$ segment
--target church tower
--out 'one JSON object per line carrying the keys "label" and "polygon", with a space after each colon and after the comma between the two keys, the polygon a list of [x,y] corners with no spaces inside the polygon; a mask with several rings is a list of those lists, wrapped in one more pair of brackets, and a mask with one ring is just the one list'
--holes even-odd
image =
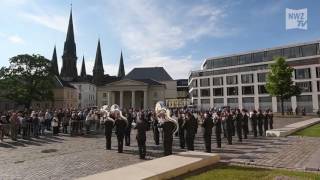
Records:
{"label": "church tower", "polygon": [[120,60],[118,72],[118,77],[122,79],[125,77],[125,72],[123,58],[122,52],[121,50]]}
{"label": "church tower", "polygon": [[81,71],[81,72],[80,76],[85,79],[86,77],[86,70],[84,56],[83,57]]}
{"label": "church tower", "polygon": [[97,50],[96,52],[95,63],[93,69],[93,83],[97,85],[101,85],[103,83],[104,77],[104,71],[102,59],[100,43],[100,40],[98,40]]}
{"label": "church tower", "polygon": [[64,46],[64,50],[62,58],[63,62],[60,76],[61,76],[62,79],[66,81],[72,81],[76,79],[77,77],[77,65],[76,46],[74,36],[73,22],[72,15],[72,10],[71,8],[69,21],[66,39]]}
{"label": "church tower", "polygon": [[54,49],[51,62],[52,70],[55,75],[59,76],[59,73],[57,60],[56,45],[54,48]]}

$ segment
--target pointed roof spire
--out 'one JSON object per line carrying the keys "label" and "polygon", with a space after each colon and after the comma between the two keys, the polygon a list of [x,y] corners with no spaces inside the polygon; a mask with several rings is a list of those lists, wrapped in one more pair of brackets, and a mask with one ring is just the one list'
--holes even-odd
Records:
{"label": "pointed roof spire", "polygon": [[74,30],[73,25],[72,10],[72,5],[71,3],[71,8],[70,12],[69,21],[66,40],[67,42],[68,40],[74,42]]}
{"label": "pointed roof spire", "polygon": [[99,38],[98,42],[96,54],[94,67],[93,70],[93,83],[97,85],[99,85],[103,83],[104,77],[104,71],[102,58],[101,51],[100,40]]}
{"label": "pointed roof spire", "polygon": [[77,78],[78,77],[77,68],[77,64],[76,47],[74,35],[73,21],[72,14],[72,8],[71,6],[69,22],[68,27],[67,33],[66,40],[64,44],[64,49],[62,58],[63,60],[61,71],[61,76],[63,80],[67,81],[71,81]]}
{"label": "pointed roof spire", "polygon": [[122,52],[121,50],[120,60],[118,72],[118,77],[122,79],[123,78],[125,77],[125,72],[123,58]]}
{"label": "pointed roof spire", "polygon": [[83,78],[86,78],[86,73],[85,60],[83,55],[82,65],[81,70],[81,74],[79,75]]}
{"label": "pointed roof spire", "polygon": [[93,68],[94,70],[97,69],[104,71],[103,67],[102,56],[101,49],[100,40],[99,38],[96,52],[96,54],[94,68]]}
{"label": "pointed roof spire", "polygon": [[55,75],[59,76],[58,64],[57,59],[56,46],[54,46],[54,51],[53,52],[52,59],[51,63],[53,72]]}

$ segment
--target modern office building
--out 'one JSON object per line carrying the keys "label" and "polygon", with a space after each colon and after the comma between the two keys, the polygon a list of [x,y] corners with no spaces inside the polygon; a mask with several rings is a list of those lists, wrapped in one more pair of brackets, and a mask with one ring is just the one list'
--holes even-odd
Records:
{"label": "modern office building", "polygon": [[250,110],[259,108],[264,110],[269,108],[276,112],[280,111],[280,101],[275,97],[271,97],[267,92],[265,87],[266,81],[266,77],[268,70],[268,65],[273,62],[273,58],[279,56],[285,57],[289,65],[294,68],[293,80],[302,90],[302,94],[297,97],[293,97],[285,101],[285,111],[292,108],[293,112],[298,106],[298,109],[305,108],[306,112],[315,112],[319,109],[320,89],[320,62],[319,45],[320,41],[314,41],[305,43],[295,44],[236,54],[210,58],[206,59],[199,70],[191,72],[189,78],[189,92],[192,99],[192,103],[201,109],[207,109],[211,107],[216,107],[227,106],[240,108],[244,108]]}

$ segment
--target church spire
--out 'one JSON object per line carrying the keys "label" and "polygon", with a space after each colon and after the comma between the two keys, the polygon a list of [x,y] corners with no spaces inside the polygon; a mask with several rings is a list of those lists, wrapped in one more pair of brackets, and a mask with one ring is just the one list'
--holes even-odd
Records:
{"label": "church spire", "polygon": [[79,75],[83,78],[86,78],[86,73],[85,60],[83,55],[82,65],[81,70],[81,74]]}
{"label": "church spire", "polygon": [[54,51],[53,52],[51,64],[52,66],[52,70],[55,75],[59,76],[58,64],[57,59],[56,46],[54,46]]}
{"label": "church spire", "polygon": [[63,57],[62,55],[63,62],[61,72],[61,76],[63,80],[67,81],[71,81],[77,78],[77,68],[76,63],[77,65],[76,47],[74,35],[73,21],[72,14],[72,9],[71,7],[70,14],[68,28],[67,33],[66,40],[64,44],[64,48]]}
{"label": "church spire", "polygon": [[122,79],[123,78],[125,77],[125,72],[123,58],[122,52],[121,50],[120,60],[118,72],[118,77]]}
{"label": "church spire", "polygon": [[103,83],[104,73],[103,63],[102,58],[101,51],[100,40],[99,38],[98,42],[96,54],[94,67],[93,70],[93,83],[98,85],[102,83]]}

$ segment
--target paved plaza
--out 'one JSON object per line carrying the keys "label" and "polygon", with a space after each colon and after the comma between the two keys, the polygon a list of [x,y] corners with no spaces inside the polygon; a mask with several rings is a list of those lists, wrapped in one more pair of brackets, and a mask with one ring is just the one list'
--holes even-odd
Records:
{"label": "paved plaza", "polygon": [[[41,138],[28,141],[20,140],[16,143],[6,138],[4,143],[0,143],[0,179],[73,179],[129,165],[143,161],[138,158],[138,149],[135,137],[135,129],[131,139],[132,143],[130,147],[125,146],[122,154],[117,153],[116,138],[113,137],[112,150],[105,150],[105,140],[103,135],[95,135],[80,137],[71,137],[67,135],[41,137]],[[226,139],[223,139],[223,145],[222,149],[216,149],[215,139],[214,135],[212,140],[213,152],[220,154],[223,162],[229,162],[239,164],[247,164],[260,166],[273,167],[315,170],[314,159],[316,155],[319,159],[320,140],[316,138],[300,137],[276,138],[264,137],[254,138],[251,136],[240,144],[234,137],[234,145],[226,145]],[[162,145],[158,146],[154,145],[152,131],[149,130],[147,140],[147,160],[153,159],[162,156]],[[195,150],[204,151],[204,147],[201,128],[200,127],[195,141]],[[299,119],[289,120],[285,118],[276,119],[282,123],[275,122],[275,128],[283,125],[299,121]],[[179,148],[179,139],[175,137],[173,150],[175,153],[185,151]]]}

